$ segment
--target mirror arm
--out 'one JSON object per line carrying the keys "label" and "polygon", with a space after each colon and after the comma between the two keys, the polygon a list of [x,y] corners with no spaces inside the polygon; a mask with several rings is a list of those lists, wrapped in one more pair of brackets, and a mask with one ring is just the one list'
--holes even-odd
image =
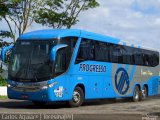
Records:
{"label": "mirror arm", "polygon": [[56,58],[56,54],[58,50],[64,48],[68,46],[67,44],[61,44],[54,46],[51,51],[50,58],[51,63],[52,61],[52,73],[54,76],[55,70],[55,64]]}
{"label": "mirror arm", "polygon": [[56,52],[60,49],[67,47],[69,45],[64,44],[60,44],[54,47],[53,48],[51,51],[50,59],[51,61],[55,61],[56,59]]}

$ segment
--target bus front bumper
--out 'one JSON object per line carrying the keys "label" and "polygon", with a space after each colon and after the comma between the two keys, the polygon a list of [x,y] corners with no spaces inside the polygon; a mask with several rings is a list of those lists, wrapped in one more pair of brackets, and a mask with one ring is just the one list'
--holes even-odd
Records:
{"label": "bus front bumper", "polygon": [[35,83],[29,84],[15,83],[19,85],[17,85],[11,84],[10,80],[8,83],[7,90],[8,98],[13,99],[23,100],[40,101],[44,101],[48,102],[53,101],[66,101],[71,99],[72,97],[71,93],[70,95],[68,89],[64,88],[64,86],[58,85],[57,86],[57,82],[51,82],[49,85],[48,83],[44,85],[38,86],[40,85],[35,84]]}
{"label": "bus front bumper", "polygon": [[48,94],[50,93],[50,89],[42,90],[34,92],[27,92],[23,91],[25,92],[16,91],[11,88],[7,88],[7,90],[8,98],[13,99],[24,100],[39,101],[56,101],[54,98],[53,94]]}

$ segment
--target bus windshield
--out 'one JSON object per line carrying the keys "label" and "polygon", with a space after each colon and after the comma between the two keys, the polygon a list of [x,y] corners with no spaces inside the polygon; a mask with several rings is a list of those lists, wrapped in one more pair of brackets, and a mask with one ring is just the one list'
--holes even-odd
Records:
{"label": "bus windshield", "polygon": [[52,65],[50,65],[49,59],[49,55],[50,47],[52,46],[49,41],[17,41],[13,51],[12,61],[10,62],[9,69],[9,79],[11,79],[17,81],[39,81],[48,79],[51,77]]}
{"label": "bus windshield", "polygon": [[[69,65],[72,54],[77,40],[77,38],[71,37],[67,37],[65,38],[49,40],[17,40],[12,53],[12,59],[9,65],[8,75],[8,79],[15,81],[22,82],[38,82],[48,80],[65,72],[67,69]],[[50,62],[50,52],[53,47],[58,44],[67,44],[68,46],[65,50],[61,50],[57,52],[57,58],[55,63],[54,64],[56,65],[53,65],[53,62]],[[52,67],[54,66],[55,68]]]}

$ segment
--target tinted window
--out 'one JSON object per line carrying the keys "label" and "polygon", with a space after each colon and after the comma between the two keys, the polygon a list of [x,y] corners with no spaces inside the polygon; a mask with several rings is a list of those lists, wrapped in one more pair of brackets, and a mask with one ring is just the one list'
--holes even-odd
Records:
{"label": "tinted window", "polygon": [[110,58],[111,56],[111,61],[115,63],[122,63],[123,62],[123,58],[124,48],[123,46],[114,45],[114,43],[110,49],[111,50],[111,54]]}
{"label": "tinted window", "polygon": [[94,50],[94,45],[93,41],[86,39],[82,39],[81,43],[79,48],[77,57],[76,62],[77,63],[81,62],[85,60],[94,60],[94,53],[95,55]]}
{"label": "tinted window", "polygon": [[132,47],[124,46],[123,57],[123,63],[126,64],[133,64],[133,51],[134,49]]}
{"label": "tinted window", "polygon": [[124,64],[136,65],[145,66],[149,66],[153,67],[158,65],[159,63],[159,53],[154,51],[146,50],[138,48],[131,47],[127,46],[114,44],[110,43],[102,42],[94,40],[82,39],[78,52],[77,59],[76,58],[76,63],[78,63],[82,61],[89,60],[100,61],[104,62],[108,62]]}
{"label": "tinted window", "polygon": [[98,61],[109,61],[109,53],[110,45],[108,43],[96,41],[95,44],[95,60]]}
{"label": "tinted window", "polygon": [[55,76],[59,75],[63,73],[67,70],[70,63],[70,62],[72,55],[74,49],[77,41],[77,38],[71,37],[67,37],[69,38],[62,38],[60,42],[62,43],[60,44],[66,44],[69,46],[63,49],[58,50],[57,53],[55,68]]}
{"label": "tinted window", "polygon": [[149,61],[149,66],[155,67],[155,66],[159,65],[159,53],[157,52],[150,52]]}
{"label": "tinted window", "polygon": [[143,61],[144,63],[143,58],[143,54],[141,50],[142,49],[135,49],[134,52],[134,64],[139,65],[144,65],[144,64]]}

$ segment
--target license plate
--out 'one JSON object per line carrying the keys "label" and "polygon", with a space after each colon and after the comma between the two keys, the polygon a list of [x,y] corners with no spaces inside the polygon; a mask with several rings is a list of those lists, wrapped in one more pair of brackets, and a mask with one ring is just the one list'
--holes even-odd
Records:
{"label": "license plate", "polygon": [[30,97],[27,95],[22,95],[21,97],[24,99],[28,99]]}

